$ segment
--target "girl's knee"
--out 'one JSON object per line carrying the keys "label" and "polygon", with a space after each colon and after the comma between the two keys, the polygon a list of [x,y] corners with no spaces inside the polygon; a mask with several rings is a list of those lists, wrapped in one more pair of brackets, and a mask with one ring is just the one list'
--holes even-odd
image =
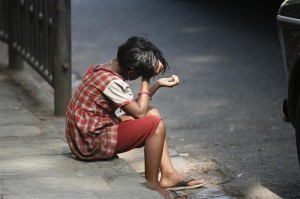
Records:
{"label": "girl's knee", "polygon": [[146,117],[147,119],[147,121],[151,121],[152,122],[154,126],[159,126],[162,121],[161,117],[157,115],[150,115]]}
{"label": "girl's knee", "polygon": [[153,133],[151,137],[154,138],[165,139],[166,134],[165,127],[163,120],[158,116],[147,116],[146,119],[147,117],[147,122],[151,122],[152,124],[152,129],[153,127],[152,131]]}
{"label": "girl's knee", "polygon": [[161,117],[160,113],[159,113],[158,109],[157,109],[154,107],[149,107],[147,114],[147,116],[157,116]]}
{"label": "girl's knee", "polygon": [[164,124],[163,120],[160,120],[156,130],[155,133],[155,134],[163,136],[166,136],[165,124]]}
{"label": "girl's knee", "polygon": [[165,131],[165,126],[163,121],[160,116],[156,115],[149,115],[151,116],[147,116],[147,121],[152,121],[154,127],[155,125],[156,127],[155,134],[157,133],[161,134],[159,133],[163,133],[164,135]]}

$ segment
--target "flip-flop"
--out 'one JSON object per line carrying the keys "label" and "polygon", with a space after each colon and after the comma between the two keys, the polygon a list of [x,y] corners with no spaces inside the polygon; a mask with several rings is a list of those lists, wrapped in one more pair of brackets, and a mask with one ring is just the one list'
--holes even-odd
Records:
{"label": "flip-flop", "polygon": [[166,190],[175,191],[188,189],[192,189],[201,187],[205,185],[206,183],[207,182],[199,183],[201,184],[191,185],[192,186],[186,185],[190,182],[194,180],[198,180],[196,178],[189,176],[187,177],[181,181],[177,183],[174,187],[166,188]]}

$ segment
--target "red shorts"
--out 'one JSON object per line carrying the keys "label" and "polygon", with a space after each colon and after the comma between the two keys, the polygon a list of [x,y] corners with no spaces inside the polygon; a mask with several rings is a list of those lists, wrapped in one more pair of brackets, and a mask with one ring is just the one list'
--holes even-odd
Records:
{"label": "red shorts", "polygon": [[118,124],[118,138],[116,147],[115,152],[115,154],[126,152],[132,149],[137,148],[143,147],[148,139],[153,135],[157,128],[161,120],[161,118],[157,116],[148,116],[140,119],[130,120]]}

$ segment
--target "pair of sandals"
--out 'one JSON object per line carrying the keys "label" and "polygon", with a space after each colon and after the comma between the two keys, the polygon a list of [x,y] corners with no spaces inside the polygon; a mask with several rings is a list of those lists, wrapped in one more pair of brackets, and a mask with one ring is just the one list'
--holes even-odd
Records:
{"label": "pair of sandals", "polygon": [[188,185],[188,183],[194,180],[196,180],[196,178],[189,176],[184,179],[176,184],[175,186],[168,188],[165,189],[168,190],[172,191],[171,193],[166,196],[165,195],[165,199],[175,199],[181,197],[185,197],[186,199],[186,196],[179,195],[176,191],[184,190],[189,189],[199,188],[205,185],[207,183],[205,182],[195,185]]}

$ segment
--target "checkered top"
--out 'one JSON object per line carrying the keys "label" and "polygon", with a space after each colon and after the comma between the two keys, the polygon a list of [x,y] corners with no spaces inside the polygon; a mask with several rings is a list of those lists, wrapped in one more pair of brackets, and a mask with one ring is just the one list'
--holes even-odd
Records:
{"label": "checkered top", "polygon": [[66,137],[72,152],[77,158],[84,160],[95,160],[113,157],[117,142],[118,126],[120,119],[115,115],[115,111],[117,108],[128,104],[134,100],[133,95],[128,85],[121,76],[111,71],[109,68],[102,65],[95,65],[97,66],[92,66],[84,77],[82,81],[71,99],[67,108],[66,117]]}

